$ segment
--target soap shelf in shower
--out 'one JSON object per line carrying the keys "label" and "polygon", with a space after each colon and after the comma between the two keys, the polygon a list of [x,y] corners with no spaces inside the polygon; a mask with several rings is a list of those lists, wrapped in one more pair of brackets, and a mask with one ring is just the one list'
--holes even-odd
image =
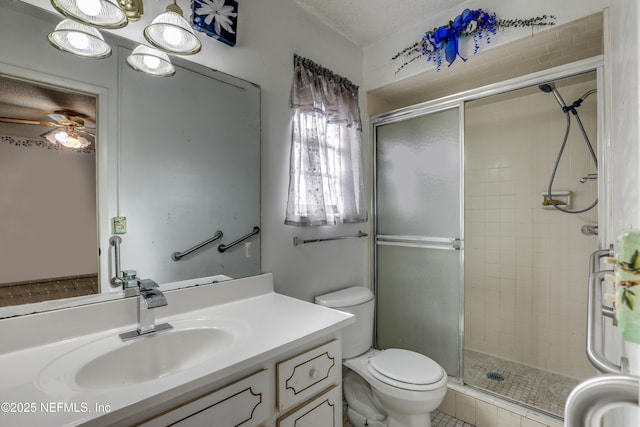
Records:
{"label": "soap shelf in shower", "polygon": [[547,199],[548,192],[542,192],[542,199],[541,204],[543,209],[550,210],[555,210],[553,203],[557,203],[561,208],[566,209],[570,209],[571,205],[571,191],[551,191],[551,204]]}

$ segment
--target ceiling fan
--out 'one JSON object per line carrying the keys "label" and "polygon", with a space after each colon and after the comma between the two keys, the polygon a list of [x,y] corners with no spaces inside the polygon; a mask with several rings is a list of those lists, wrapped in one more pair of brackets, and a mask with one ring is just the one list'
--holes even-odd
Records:
{"label": "ceiling fan", "polygon": [[53,128],[42,134],[40,136],[48,140],[53,143],[59,143],[70,148],[83,148],[91,144],[90,139],[95,140],[95,127],[89,126],[93,123],[88,116],[80,113],[69,110],[59,110],[47,115],[54,121],[45,121],[7,117],[0,117],[0,123],[51,127]]}

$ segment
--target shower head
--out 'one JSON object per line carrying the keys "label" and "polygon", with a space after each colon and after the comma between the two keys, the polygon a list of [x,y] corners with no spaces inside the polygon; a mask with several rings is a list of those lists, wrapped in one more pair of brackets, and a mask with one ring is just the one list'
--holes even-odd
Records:
{"label": "shower head", "polygon": [[541,84],[537,87],[543,92],[548,93],[552,92],[555,88],[555,86],[553,82],[549,83]]}
{"label": "shower head", "polygon": [[554,83],[552,82],[548,82],[550,83],[541,84],[537,87],[543,92],[548,93],[552,92],[557,101],[560,105],[562,109],[566,112],[566,105],[564,101],[557,90]]}

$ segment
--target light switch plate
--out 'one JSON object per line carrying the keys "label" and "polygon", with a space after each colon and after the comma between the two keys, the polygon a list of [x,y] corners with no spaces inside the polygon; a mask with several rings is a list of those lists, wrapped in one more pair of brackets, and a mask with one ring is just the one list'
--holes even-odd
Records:
{"label": "light switch plate", "polygon": [[116,234],[125,234],[127,230],[126,223],[126,217],[114,217],[113,220],[113,233]]}

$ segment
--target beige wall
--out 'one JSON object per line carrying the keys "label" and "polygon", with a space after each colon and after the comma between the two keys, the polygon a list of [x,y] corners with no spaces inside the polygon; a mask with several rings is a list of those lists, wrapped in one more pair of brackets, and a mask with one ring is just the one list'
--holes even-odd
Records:
{"label": "beige wall", "polygon": [[44,148],[17,146],[0,139],[0,169],[4,176],[0,181],[0,243],[0,283],[89,274],[97,273],[97,251],[95,173],[95,154],[78,153]]}
{"label": "beige wall", "polygon": [[[552,95],[524,88],[522,97],[511,94],[497,96],[497,102],[479,101],[468,104],[465,117],[465,250],[465,347],[579,379],[595,374],[585,355],[585,328],[588,266],[588,255],[597,248],[597,238],[582,235],[580,229],[583,224],[597,224],[596,208],[584,214],[574,215],[543,209],[541,192],[545,191],[564,134],[566,119]],[[587,173],[595,171],[576,123],[572,118],[571,135],[555,180],[554,190],[572,190],[572,210],[589,205],[597,195],[595,180],[582,185],[577,181]],[[595,147],[596,141],[596,98],[591,95],[578,111]],[[595,80],[566,87],[558,84],[559,91],[568,104],[595,87]]]}

